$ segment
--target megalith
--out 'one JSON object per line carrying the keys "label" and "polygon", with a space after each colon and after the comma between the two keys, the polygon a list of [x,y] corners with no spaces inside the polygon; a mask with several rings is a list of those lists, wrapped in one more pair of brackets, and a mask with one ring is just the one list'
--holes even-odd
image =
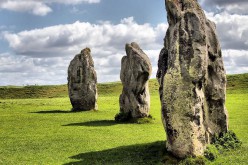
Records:
{"label": "megalith", "polygon": [[150,108],[150,96],[149,92],[148,81],[152,71],[152,67],[150,61],[148,57],[141,49],[137,43],[134,42],[130,44],[126,44],[125,49],[127,55],[123,57],[121,63],[121,67],[120,78],[123,85],[123,89],[119,99],[120,109],[120,113],[127,114],[132,118],[139,118],[148,117]]}
{"label": "megalith", "polygon": [[167,19],[169,24],[164,41],[164,46],[159,56],[157,76],[160,86],[159,90],[162,109],[162,119],[167,135],[167,149],[173,153],[176,157],[183,158],[189,156],[198,156],[203,154],[207,144],[211,143],[213,136],[227,132],[228,128],[228,121],[227,112],[225,107],[226,83],[226,78],[220,45],[217,37],[215,24],[207,19],[197,0],[165,0],[167,13]]}
{"label": "megalith", "polygon": [[69,66],[68,69],[68,88],[69,96],[72,106],[72,111],[82,111],[93,110],[97,110],[97,77],[96,72],[94,68],[94,63],[91,54],[91,50],[88,48],[86,48],[82,50],[80,54],[76,55],[72,61],[71,61]]}

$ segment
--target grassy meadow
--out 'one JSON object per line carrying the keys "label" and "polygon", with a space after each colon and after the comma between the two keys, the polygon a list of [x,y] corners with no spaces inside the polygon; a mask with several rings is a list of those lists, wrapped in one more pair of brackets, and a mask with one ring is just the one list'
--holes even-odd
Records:
{"label": "grassy meadow", "polygon": [[[98,105],[99,110],[76,113],[70,112],[71,107],[69,99],[67,95],[67,89],[66,85],[52,86],[0,87],[0,164],[19,164],[28,165],[39,164],[50,165],[63,164],[67,165],[80,164],[85,165],[104,164],[146,164],[150,165],[157,164],[162,164],[168,154],[164,148],[166,138],[164,129],[162,125],[160,111],[160,103],[158,93],[158,85],[156,80],[150,80],[151,106],[150,114],[155,118],[154,123],[142,124],[120,124],[114,122],[114,117],[119,111],[119,96],[122,87],[120,82],[99,84],[98,87],[99,92]],[[240,149],[229,151],[220,155],[217,160],[207,164],[226,165],[248,165],[248,74],[242,74],[240,75],[229,75],[228,79],[227,100],[226,104],[229,114],[229,128],[234,131],[243,143]]]}

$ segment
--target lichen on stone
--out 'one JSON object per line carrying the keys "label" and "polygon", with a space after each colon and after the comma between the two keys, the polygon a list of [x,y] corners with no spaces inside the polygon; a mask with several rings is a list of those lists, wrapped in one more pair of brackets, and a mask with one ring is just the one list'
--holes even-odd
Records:
{"label": "lichen on stone", "polygon": [[196,156],[203,155],[204,151],[214,135],[227,132],[228,128],[228,117],[225,105],[226,77],[219,43],[217,37],[214,23],[208,20],[205,15],[199,4],[196,0],[165,0],[167,13],[167,18],[169,24],[164,41],[164,46],[161,51],[159,56],[157,78],[160,85],[159,89],[162,109],[162,118],[167,135],[167,148],[176,156],[182,158],[190,156]]}

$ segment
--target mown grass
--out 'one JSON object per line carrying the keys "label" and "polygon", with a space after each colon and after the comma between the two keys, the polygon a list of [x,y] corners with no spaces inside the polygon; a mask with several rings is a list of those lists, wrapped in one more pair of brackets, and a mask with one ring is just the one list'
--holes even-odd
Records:
{"label": "mown grass", "polygon": [[[121,91],[121,83],[114,83],[99,85],[99,100],[98,98],[99,111],[91,111],[79,113],[70,113],[71,106],[68,97],[59,95],[59,98],[5,99],[0,99],[0,164],[81,164],[85,165],[100,164],[162,164],[163,161],[168,158],[168,154],[165,150],[165,134],[160,117],[160,103],[157,89],[156,80],[150,81],[151,89],[151,114],[155,119],[154,123],[144,124],[119,124],[114,122],[114,115],[119,112],[119,95]],[[248,83],[240,79],[235,82],[232,89],[228,88],[227,95],[227,108],[229,112],[229,119],[230,129],[234,131],[243,143],[240,149],[234,150],[221,154],[216,161],[207,164],[227,164],[231,165],[236,164],[248,164],[248,99]]]}
{"label": "mown grass", "polygon": [[[116,124],[114,121],[115,114],[119,111],[118,106],[118,97],[107,96],[99,97],[99,111],[94,111],[79,113],[72,113],[69,111],[71,107],[68,98],[38,99],[1,100],[1,109],[0,115],[1,121],[0,128],[1,132],[0,137],[0,163],[7,164],[61,164],[80,161],[84,164],[93,164],[99,162],[108,164],[112,161],[122,163],[142,162],[144,157],[141,155],[147,153],[146,149],[164,140],[165,136],[159,115],[159,106],[154,106],[153,113],[157,120],[152,124],[146,124],[142,125],[136,124]],[[153,101],[159,105],[158,98]],[[154,158],[149,161],[159,161]],[[133,151],[136,147],[138,148]]]}

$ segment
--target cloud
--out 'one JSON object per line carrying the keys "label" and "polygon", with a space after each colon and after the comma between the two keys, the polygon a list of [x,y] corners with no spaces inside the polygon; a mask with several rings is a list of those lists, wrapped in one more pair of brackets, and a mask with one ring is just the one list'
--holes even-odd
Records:
{"label": "cloud", "polygon": [[244,50],[248,50],[248,23],[247,25],[248,19],[248,15],[244,15],[230,14],[226,12],[224,12],[217,14],[211,13],[207,13],[207,17],[211,20],[215,22],[217,27],[218,35],[220,39],[221,43],[223,49],[229,49]]}
{"label": "cloud", "polygon": [[1,85],[25,85],[30,84],[28,85],[39,84],[59,84],[66,83],[66,75],[67,71],[65,67],[66,66],[67,66],[69,62],[69,58],[56,57],[52,58],[31,58],[23,56],[16,56],[9,53],[3,53],[1,54],[0,55],[0,75]]}
{"label": "cloud", "polygon": [[55,26],[48,27],[41,29],[37,29],[28,31],[24,31],[17,33],[10,33],[6,32],[3,37],[8,41],[9,45],[17,55],[22,55],[36,57],[41,57],[64,56],[70,54],[76,53],[84,47],[93,47],[97,54],[101,52],[101,55],[112,53],[117,53],[123,49],[125,43],[135,41],[139,43],[144,47],[148,49],[157,49],[161,47],[163,41],[162,39],[164,35],[167,28],[167,24],[160,24],[153,28],[150,24],[144,24],[140,25],[136,23],[133,19],[133,17],[123,19],[119,24],[114,25],[108,22],[103,23],[99,24],[91,24],[87,22],[80,22],[78,21],[72,24],[59,25]]}
{"label": "cloud", "polygon": [[[72,24],[59,25],[26,31],[22,31],[18,33],[13,33],[5,32],[3,36],[15,54],[10,56],[12,57],[1,55],[4,62],[0,69],[0,73],[5,74],[3,77],[8,73],[15,73],[15,77],[19,77],[20,84],[43,84],[59,84],[66,83],[67,72],[67,68],[71,59],[85,47],[90,47],[92,51],[92,55],[94,60],[99,82],[114,81],[118,81],[121,63],[121,59],[125,54],[125,43],[129,43],[134,41],[140,44],[140,45],[150,58],[154,67],[156,67],[159,51],[163,45],[163,40],[168,24],[159,24],[154,27],[149,24],[138,24],[133,17],[121,19],[120,24],[113,24],[109,22],[102,22],[97,24],[93,24],[78,21]],[[10,77],[7,84],[13,82],[13,78]],[[153,71],[153,78],[155,75],[155,68]],[[36,71],[39,77],[34,74]],[[15,63],[12,66],[11,61]],[[9,60],[10,64],[7,65]]]}
{"label": "cloud", "polygon": [[226,49],[228,50],[223,50],[224,59],[225,65],[227,72],[228,73],[247,73],[248,71],[248,50],[240,50]]}
{"label": "cloud", "polygon": [[89,4],[94,3],[100,3],[101,0],[62,0],[64,1],[60,0],[39,0],[47,3],[59,3],[66,4],[70,4],[74,5],[84,3],[91,3]]}
{"label": "cloud", "polygon": [[44,16],[51,12],[52,12],[52,8],[49,6],[54,3],[69,5],[74,5],[84,3],[98,3],[101,1],[99,0],[21,0],[23,1],[17,0],[2,0],[0,3],[0,8],[3,9],[18,12],[25,12],[40,16]]}
{"label": "cloud", "polygon": [[[119,81],[119,75],[121,62],[121,58],[125,55],[124,47],[125,43],[129,43],[134,41],[138,43],[150,59],[153,67],[153,79],[157,70],[157,63],[160,50],[163,46],[163,39],[167,29],[168,25],[164,23],[153,26],[149,24],[138,24],[132,17],[122,19],[118,24],[102,21],[97,24],[93,24],[86,22],[82,22],[78,21],[71,24],[59,25],[15,33],[5,32],[3,35],[4,39],[8,42],[14,54],[4,53],[0,55],[0,83],[7,85],[14,82],[20,85],[25,84],[65,84],[67,80],[67,68],[71,59],[85,47],[90,47],[92,51],[92,55],[94,60],[99,82]],[[241,73],[248,72],[248,25],[245,23],[248,19],[247,15],[237,15],[224,12],[218,14],[210,13],[206,13],[208,17],[216,23],[218,35],[223,49],[223,56],[226,69],[228,74],[235,73]]]}
{"label": "cloud", "polygon": [[206,10],[210,11],[221,12],[225,11],[232,14],[248,14],[248,9],[247,11],[248,6],[248,2],[244,0],[200,0],[200,2],[204,7]]}
{"label": "cloud", "polygon": [[7,1],[5,2],[0,2],[0,6],[3,10],[4,9],[17,12],[27,12],[32,13],[36,15],[42,16],[47,15],[50,11],[51,13],[52,9],[44,3],[40,2],[32,1]]}
{"label": "cloud", "polygon": [[[248,19],[248,15],[231,14],[227,9],[229,8],[227,7],[223,11],[218,13],[210,12],[205,12],[208,18],[214,22],[215,22],[217,29],[217,33],[220,40],[221,48],[222,46],[222,53],[226,70],[228,74],[244,73],[248,73],[248,23],[247,25]],[[204,3],[212,4],[212,6],[215,2],[217,5],[224,6],[230,5],[236,2],[242,6],[243,1],[222,1],[218,0],[220,1],[207,1]],[[229,2],[231,3],[226,3]]]}

